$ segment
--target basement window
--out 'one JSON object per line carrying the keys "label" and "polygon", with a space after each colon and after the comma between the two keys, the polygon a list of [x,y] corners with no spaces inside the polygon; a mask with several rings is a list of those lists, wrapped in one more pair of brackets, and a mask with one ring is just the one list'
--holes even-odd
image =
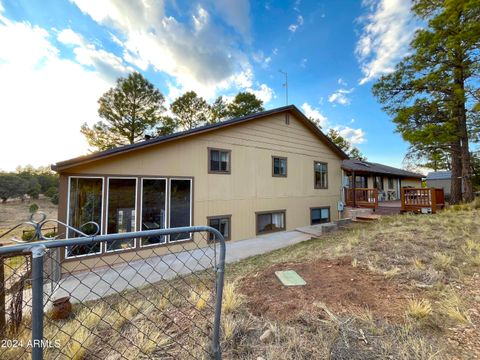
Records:
{"label": "basement window", "polygon": [[286,212],[285,210],[279,210],[272,212],[260,212],[256,214],[256,224],[257,234],[262,234],[286,230],[285,222]]}
{"label": "basement window", "polygon": [[[208,217],[208,226],[212,227],[218,230],[223,236],[225,240],[225,241],[230,240],[231,236],[231,215],[224,215],[220,216],[216,216]],[[214,239],[214,234],[210,233],[209,234],[209,241],[213,241]]]}
{"label": "basement window", "polygon": [[311,221],[311,225],[326,223],[330,222],[330,207],[320,207],[316,208],[312,208],[310,209]]}

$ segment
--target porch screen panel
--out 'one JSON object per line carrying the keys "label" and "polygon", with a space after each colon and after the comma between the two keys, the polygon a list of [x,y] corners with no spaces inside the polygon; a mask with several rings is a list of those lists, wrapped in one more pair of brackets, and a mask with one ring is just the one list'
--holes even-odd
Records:
{"label": "porch screen panel", "polygon": [[[191,200],[192,195],[191,186],[191,179],[170,179],[170,227],[173,228],[178,227],[191,226]],[[181,234],[170,235],[170,241],[186,240],[190,238],[190,233],[179,233]]]}
{"label": "porch screen panel", "polygon": [[[166,228],[166,179],[143,179],[142,188],[142,202],[141,225],[141,230],[147,230],[162,229]],[[142,238],[141,245],[144,246],[155,244],[164,243],[166,242],[166,236],[152,236],[150,237]]]}
{"label": "porch screen panel", "polygon": [[[97,231],[97,227],[91,224],[80,227],[89,222],[94,222],[100,226],[102,222],[102,197],[103,179],[99,178],[75,178],[70,178],[69,201],[69,208],[68,225],[78,229],[88,235],[92,235]],[[100,243],[92,245],[80,245],[70,246],[66,248],[66,253],[67,257],[77,256],[97,253],[100,252]],[[74,238],[80,235],[71,230],[68,230],[68,238]]]}
{"label": "porch screen panel", "polygon": [[[108,188],[108,203],[107,226],[107,233],[122,233],[136,231],[136,216],[136,179],[109,179]],[[134,246],[134,239],[111,242],[107,244],[107,251],[126,249]]]}

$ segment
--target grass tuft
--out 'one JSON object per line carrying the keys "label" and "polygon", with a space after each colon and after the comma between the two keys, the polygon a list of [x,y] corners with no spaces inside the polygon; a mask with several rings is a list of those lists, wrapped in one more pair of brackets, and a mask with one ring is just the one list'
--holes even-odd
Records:
{"label": "grass tuft", "polygon": [[428,317],[432,314],[432,307],[430,301],[426,299],[416,300],[418,299],[410,299],[408,302],[407,307],[406,314],[411,317],[417,319],[424,319]]}
{"label": "grass tuft", "polygon": [[236,285],[231,282],[226,282],[224,286],[223,292],[222,311],[225,315],[232,312],[239,308],[243,301],[240,293],[236,291]]}
{"label": "grass tuft", "polygon": [[453,263],[454,258],[450,255],[438,252],[436,252],[435,254],[434,252],[433,264],[437,269],[446,271],[450,269]]}

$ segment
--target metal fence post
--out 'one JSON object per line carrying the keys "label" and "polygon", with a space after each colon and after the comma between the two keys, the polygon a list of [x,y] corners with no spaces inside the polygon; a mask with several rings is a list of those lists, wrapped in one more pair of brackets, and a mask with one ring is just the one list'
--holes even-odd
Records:
{"label": "metal fence post", "polygon": [[214,320],[213,347],[213,354],[215,360],[221,360],[220,336],[220,332],[221,314],[223,294],[224,280],[225,256],[226,251],[224,238],[216,229],[212,229],[215,236],[219,237],[219,245],[220,249],[219,256],[219,262],[216,269],[216,302]]}
{"label": "metal fence post", "polygon": [[43,314],[44,310],[43,295],[43,266],[45,250],[45,246],[35,246],[31,248],[32,256],[32,360],[43,360]]}

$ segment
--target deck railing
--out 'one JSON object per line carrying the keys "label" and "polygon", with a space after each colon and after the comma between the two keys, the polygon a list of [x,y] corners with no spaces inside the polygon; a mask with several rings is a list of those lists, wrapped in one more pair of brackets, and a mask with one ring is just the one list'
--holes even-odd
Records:
{"label": "deck railing", "polygon": [[444,195],[443,189],[429,188],[401,188],[401,208],[402,212],[420,212],[424,209],[428,212],[435,213],[439,209],[443,208],[445,204]]}
{"label": "deck railing", "polygon": [[345,201],[347,206],[353,207],[357,207],[374,208],[378,207],[378,190],[371,188],[357,188],[353,189],[349,188],[345,188]]}

